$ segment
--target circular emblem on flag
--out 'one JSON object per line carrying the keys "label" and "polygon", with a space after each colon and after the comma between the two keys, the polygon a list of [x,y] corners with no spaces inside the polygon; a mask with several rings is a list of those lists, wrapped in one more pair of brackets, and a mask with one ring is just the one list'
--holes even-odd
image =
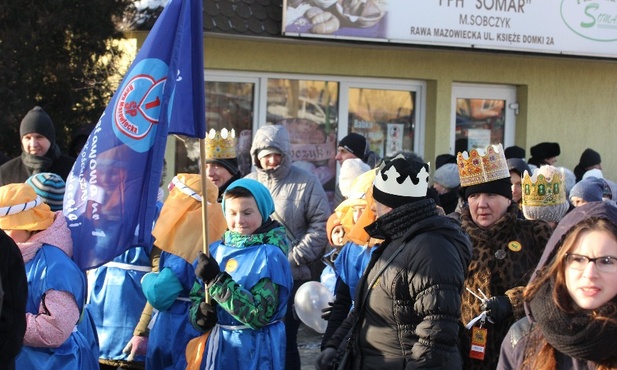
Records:
{"label": "circular emblem on flag", "polygon": [[144,59],[136,64],[127,74],[122,85],[116,94],[116,99],[113,112],[113,130],[118,138],[132,149],[138,152],[147,152],[153,144],[162,106],[163,92],[168,72],[168,65],[159,59]]}

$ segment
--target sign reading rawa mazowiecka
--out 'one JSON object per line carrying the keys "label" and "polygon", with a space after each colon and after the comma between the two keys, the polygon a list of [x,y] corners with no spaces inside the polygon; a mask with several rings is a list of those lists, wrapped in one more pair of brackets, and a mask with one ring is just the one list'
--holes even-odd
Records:
{"label": "sign reading rawa mazowiecka", "polygon": [[309,37],[351,39],[358,39],[379,42],[406,43],[507,50],[617,58],[617,0],[284,0],[283,31],[285,35]]}

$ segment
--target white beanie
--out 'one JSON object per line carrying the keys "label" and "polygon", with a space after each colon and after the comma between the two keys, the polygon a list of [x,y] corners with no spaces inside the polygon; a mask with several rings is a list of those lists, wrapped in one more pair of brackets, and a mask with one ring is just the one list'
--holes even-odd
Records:
{"label": "white beanie", "polygon": [[339,182],[339,186],[342,195],[346,198],[348,198],[351,187],[352,182],[359,176],[364,173],[370,170],[370,166],[357,157],[352,159],[346,159],[342,164],[340,168]]}

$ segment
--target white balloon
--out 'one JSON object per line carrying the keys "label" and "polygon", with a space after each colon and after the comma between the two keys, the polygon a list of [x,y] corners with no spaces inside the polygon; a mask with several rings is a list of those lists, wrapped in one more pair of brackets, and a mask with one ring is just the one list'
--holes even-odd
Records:
{"label": "white balloon", "polygon": [[294,298],[294,305],[298,318],[305,324],[322,335],[325,331],[327,326],[327,321],[321,318],[322,310],[328,306],[328,303],[333,301],[333,295],[321,282],[309,281],[299,287]]}

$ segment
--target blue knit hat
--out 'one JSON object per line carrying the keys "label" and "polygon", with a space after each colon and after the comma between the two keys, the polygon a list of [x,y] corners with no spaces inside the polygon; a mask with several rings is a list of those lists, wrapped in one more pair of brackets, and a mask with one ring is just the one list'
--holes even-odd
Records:
{"label": "blue knit hat", "polygon": [[[246,178],[242,178],[235,181],[230,184],[225,191],[225,193],[235,188],[244,188],[250,192],[255,200],[262,217],[262,223],[266,222],[270,216],[274,211],[274,203],[271,195],[268,189],[261,183],[255,180]],[[225,213],[225,197],[223,195],[222,204],[223,213]]]}
{"label": "blue knit hat", "polygon": [[571,190],[569,195],[570,199],[575,196],[581,198],[587,202],[602,201],[603,199],[604,182],[600,179],[593,177],[589,177],[577,183]]}
{"label": "blue knit hat", "polygon": [[58,211],[63,209],[63,199],[65,191],[65,182],[60,176],[54,173],[44,172],[33,175],[26,180],[26,183],[32,187],[37,195],[41,197],[42,201],[50,207],[53,212]]}

